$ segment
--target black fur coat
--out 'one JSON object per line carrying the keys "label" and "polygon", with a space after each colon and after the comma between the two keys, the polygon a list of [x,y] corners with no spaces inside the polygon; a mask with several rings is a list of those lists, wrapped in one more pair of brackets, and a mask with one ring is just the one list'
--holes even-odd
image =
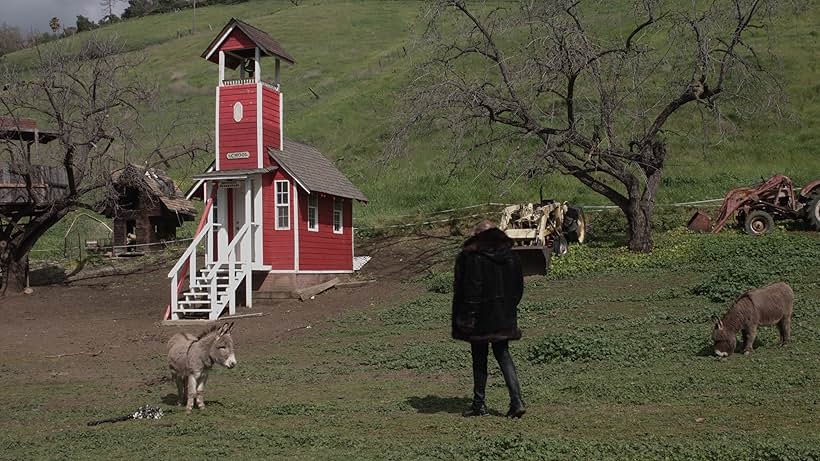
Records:
{"label": "black fur coat", "polygon": [[454,292],[452,308],[452,338],[472,342],[478,342],[520,339],[522,334],[517,324],[517,306],[523,294],[523,279],[521,265],[517,255],[512,251],[513,241],[498,229],[492,228],[478,234],[467,240],[456,260],[454,272]]}

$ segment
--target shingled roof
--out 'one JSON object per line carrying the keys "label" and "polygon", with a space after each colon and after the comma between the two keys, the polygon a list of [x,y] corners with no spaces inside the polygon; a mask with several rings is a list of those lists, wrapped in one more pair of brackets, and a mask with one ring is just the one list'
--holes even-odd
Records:
{"label": "shingled roof", "polygon": [[[245,34],[249,39],[255,43],[263,55],[274,56],[291,64],[295,63],[293,57],[284,49],[280,43],[275,40],[267,33],[249,24],[235,18],[232,18],[201,55],[201,57],[213,62],[218,63],[218,53],[214,53],[222,44],[229,34],[230,29],[236,28]],[[229,68],[234,69],[241,64],[240,60],[228,55],[224,64]]]}
{"label": "shingled roof", "polygon": [[[159,199],[171,212],[175,212],[181,215],[186,219],[194,219],[197,215],[197,211],[192,202],[186,200],[172,179],[163,171],[158,169],[145,167],[129,163],[125,167],[112,172],[111,179],[117,185],[135,187],[152,195],[151,199]],[[113,211],[108,205],[102,214],[113,218]]]}
{"label": "shingled roof", "polygon": [[351,183],[333,164],[333,163],[314,147],[284,138],[284,150],[268,149],[269,153],[276,163],[292,176],[299,184],[309,192],[320,192],[361,201],[368,202],[368,198]]}

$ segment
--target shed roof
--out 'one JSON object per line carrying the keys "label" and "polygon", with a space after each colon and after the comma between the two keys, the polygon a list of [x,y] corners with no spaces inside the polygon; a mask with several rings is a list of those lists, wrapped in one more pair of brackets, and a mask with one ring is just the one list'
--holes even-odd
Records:
{"label": "shed roof", "polygon": [[[129,164],[124,167],[113,172],[111,176],[114,183],[120,185],[140,188],[153,196],[152,198],[160,200],[170,211],[178,213],[192,219],[197,216],[197,211],[192,202],[186,200],[172,179],[163,171],[159,169],[145,167],[133,164]],[[110,210],[106,210],[106,214],[110,214]]]}
{"label": "shed roof", "polygon": [[267,149],[272,158],[304,188],[309,192],[315,191],[357,200],[368,203],[368,198],[351,183],[346,176],[335,167],[332,162],[314,147],[284,138],[284,150]]}
{"label": "shed roof", "polygon": [[[260,50],[263,55],[270,56],[274,56],[291,64],[295,63],[293,58],[282,46],[279,42],[275,40],[267,33],[249,24],[235,18],[231,19],[214,39],[200,56],[212,62],[218,63],[219,60],[217,51],[231,33],[235,30],[239,30],[247,36]],[[232,56],[226,56],[225,65],[230,68],[234,69],[241,64],[240,60]]]}

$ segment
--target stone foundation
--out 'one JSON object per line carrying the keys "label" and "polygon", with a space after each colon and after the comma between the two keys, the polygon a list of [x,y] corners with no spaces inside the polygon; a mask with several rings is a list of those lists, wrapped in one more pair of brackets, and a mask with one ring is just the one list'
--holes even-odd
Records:
{"label": "stone foundation", "polygon": [[258,271],[253,273],[253,297],[261,299],[278,299],[295,298],[299,296],[295,293],[299,290],[323,283],[337,277],[342,281],[348,280],[352,274],[348,273],[323,273],[319,274],[311,273],[267,273]]}

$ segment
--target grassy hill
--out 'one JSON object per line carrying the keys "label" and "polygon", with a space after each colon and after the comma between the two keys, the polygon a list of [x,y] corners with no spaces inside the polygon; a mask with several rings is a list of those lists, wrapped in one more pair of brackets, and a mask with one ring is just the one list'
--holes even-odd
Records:
{"label": "grassy hill", "polygon": [[[607,203],[572,178],[553,175],[501,185],[485,171],[466,170],[449,179],[444,136],[436,134],[414,142],[409,156],[388,164],[381,161],[400,90],[409,82],[414,55],[414,28],[420,23],[423,4],[412,2],[314,0],[294,6],[287,0],[267,0],[196,9],[196,33],[190,33],[194,13],[189,10],[132,20],[101,29],[100,34],[116,34],[132,53],[142,53],[146,59],[139,72],[158,83],[163,93],[164,108],[147,115],[149,124],[161,124],[166,117],[181,112],[197,121],[202,136],[213,131],[214,88],[217,77],[217,67],[198,56],[230,17],[237,17],[271,33],[295,57],[297,65],[283,68],[282,81],[285,105],[285,135],[316,145],[327,155],[373,200],[371,204],[357,211],[358,226],[393,220],[395,216],[490,201],[513,201],[535,198],[542,184],[546,195],[585,204]],[[692,107],[676,115],[673,127],[687,134],[670,136],[668,169],[659,196],[659,203],[720,197],[731,187],[751,183],[775,173],[786,173],[799,185],[820,176],[819,135],[820,103],[817,56],[820,15],[816,6],[806,14],[778,25],[771,46],[791,102],[789,118],[766,116],[750,121],[737,121],[730,139],[717,144],[701,135],[691,121],[700,116]],[[211,156],[201,156],[192,167],[172,172],[181,181],[210,162]],[[8,55],[9,63],[24,65],[31,62],[32,49]],[[69,40],[82,40],[82,34]]]}

